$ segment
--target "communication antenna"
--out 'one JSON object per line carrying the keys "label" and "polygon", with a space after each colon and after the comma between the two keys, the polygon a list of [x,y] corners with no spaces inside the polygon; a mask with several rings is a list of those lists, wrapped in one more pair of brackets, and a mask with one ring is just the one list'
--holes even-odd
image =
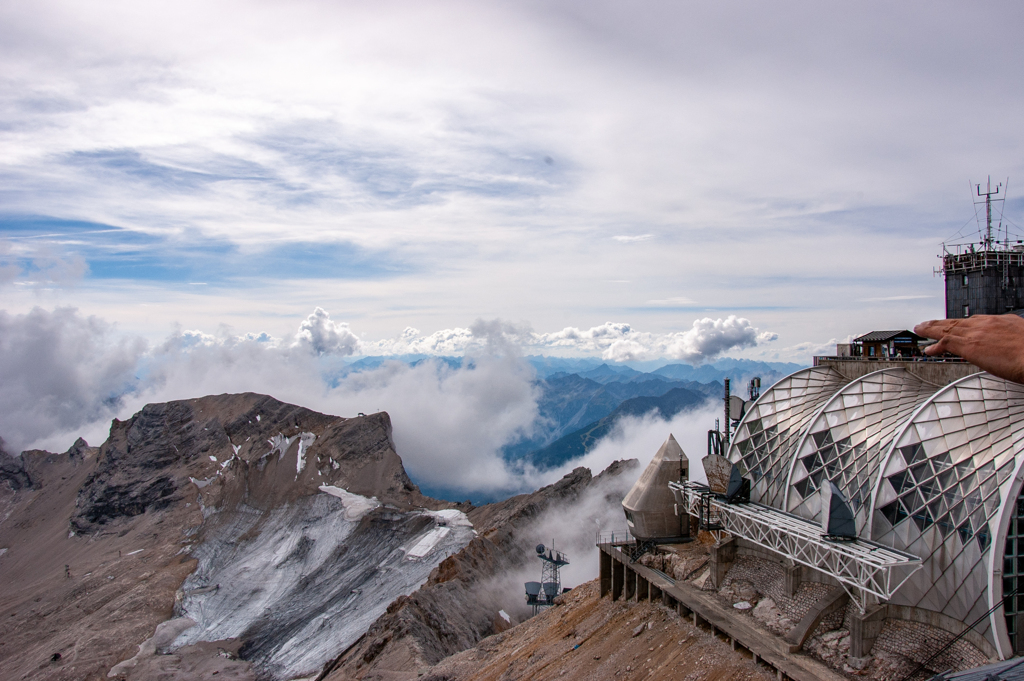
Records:
{"label": "communication antenna", "polygon": [[569,560],[565,554],[553,548],[554,540],[552,540],[552,547],[548,548],[543,544],[538,544],[535,549],[538,557],[542,562],[541,582],[525,582],[527,604],[532,606],[534,616],[541,608],[553,605],[555,597],[562,593],[559,570],[563,566],[569,564]]}
{"label": "communication antenna", "polygon": [[[1002,183],[998,183],[994,191],[991,186],[991,176],[989,176],[987,182],[987,187],[986,192],[981,192],[980,187],[980,183],[975,185],[978,198],[983,197],[986,208],[986,229],[984,243],[985,250],[989,250],[993,247],[992,224],[992,201],[994,196],[998,196],[1003,185]],[[981,201],[976,201],[975,205],[981,204]],[[995,199],[1001,201],[1004,199]]]}
{"label": "communication antenna", "polygon": [[748,387],[748,396],[750,401],[756,400],[760,395],[761,381],[760,377],[755,377],[750,380]]}

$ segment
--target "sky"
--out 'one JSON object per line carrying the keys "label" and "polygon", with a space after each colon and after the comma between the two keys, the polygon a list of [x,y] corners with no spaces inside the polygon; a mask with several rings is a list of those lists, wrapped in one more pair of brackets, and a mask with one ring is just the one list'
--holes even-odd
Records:
{"label": "sky", "polygon": [[1002,218],[1024,233],[1023,111],[1024,6],[1015,2],[528,2],[32,2],[0,2],[0,307],[9,342],[63,349],[59,361],[91,376],[82,392],[112,394],[175,346],[250,343],[348,358],[377,354],[462,354],[500,339],[529,354],[594,355],[613,361],[659,358],[698,363],[721,355],[805,363],[838,341],[875,329],[905,328],[944,314],[942,279],[933,273],[943,240],[978,237],[971,182],[1008,182]]}

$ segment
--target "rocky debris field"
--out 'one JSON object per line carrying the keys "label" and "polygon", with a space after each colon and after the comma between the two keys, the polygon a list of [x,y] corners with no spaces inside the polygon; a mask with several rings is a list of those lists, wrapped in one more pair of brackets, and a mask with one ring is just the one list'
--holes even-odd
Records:
{"label": "rocky debris field", "polygon": [[595,579],[559,597],[557,605],[505,632],[485,639],[476,646],[423,671],[420,677],[415,670],[404,676],[376,677],[383,681],[401,681],[419,678],[425,681],[510,681],[518,679],[541,681],[559,679],[608,679],[749,680],[774,679],[774,674],[705,629],[697,628],[670,609],[648,602],[632,603],[599,597],[598,583]]}
{"label": "rocky debris field", "polygon": [[[802,650],[832,667],[852,677],[883,681],[904,680],[924,660],[950,639],[951,635],[917,623],[894,620],[886,621],[873,649],[871,661],[861,670],[848,664],[850,644],[849,621],[852,605],[824,618]],[[792,597],[785,592],[782,566],[775,562],[748,555],[739,555],[725,577],[716,595],[735,610],[736,616],[747,617],[765,629],[766,635],[785,636],[803,617],[818,600],[829,593],[831,586],[814,582],[803,582]],[[711,590],[709,574],[703,570],[709,538],[702,534],[701,541],[673,547],[642,557],[640,562],[645,566],[660,570],[676,580],[688,579],[696,586]],[[956,645],[931,665],[932,669],[920,671],[912,678],[921,681],[947,669],[964,669],[984,664],[988,661],[976,648],[965,641],[958,641]]]}

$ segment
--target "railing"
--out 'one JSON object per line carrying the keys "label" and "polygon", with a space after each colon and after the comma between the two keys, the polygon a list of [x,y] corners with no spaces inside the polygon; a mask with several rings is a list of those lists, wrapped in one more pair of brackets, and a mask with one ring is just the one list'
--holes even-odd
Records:
{"label": "railing", "polygon": [[820,366],[822,362],[862,362],[923,363],[927,362],[936,363],[970,363],[959,357],[941,357],[939,358],[927,356],[919,357],[905,357],[901,358],[885,357],[845,356],[813,356],[813,366]]}
{"label": "railing", "polygon": [[636,546],[636,540],[629,531],[625,530],[603,531],[597,533],[596,540],[596,545],[632,546]]}
{"label": "railing", "polygon": [[948,273],[968,273],[986,268],[1006,265],[1019,267],[1024,266],[1024,250],[997,250],[993,249],[972,251],[956,246],[956,252],[950,252],[948,248],[943,256],[943,272]]}

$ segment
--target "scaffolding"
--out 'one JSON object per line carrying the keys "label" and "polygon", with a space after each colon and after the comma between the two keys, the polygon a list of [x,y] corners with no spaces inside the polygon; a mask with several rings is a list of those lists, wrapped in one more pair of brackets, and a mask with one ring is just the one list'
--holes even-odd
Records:
{"label": "scaffolding", "polygon": [[850,541],[835,541],[824,538],[819,525],[799,517],[759,503],[730,503],[704,485],[687,481],[682,483],[669,483],[669,487],[680,501],[676,511],[712,521],[717,532],[726,532],[836,579],[863,615],[873,597],[887,602],[913,573],[922,568],[922,559],[871,541],[858,538]]}

